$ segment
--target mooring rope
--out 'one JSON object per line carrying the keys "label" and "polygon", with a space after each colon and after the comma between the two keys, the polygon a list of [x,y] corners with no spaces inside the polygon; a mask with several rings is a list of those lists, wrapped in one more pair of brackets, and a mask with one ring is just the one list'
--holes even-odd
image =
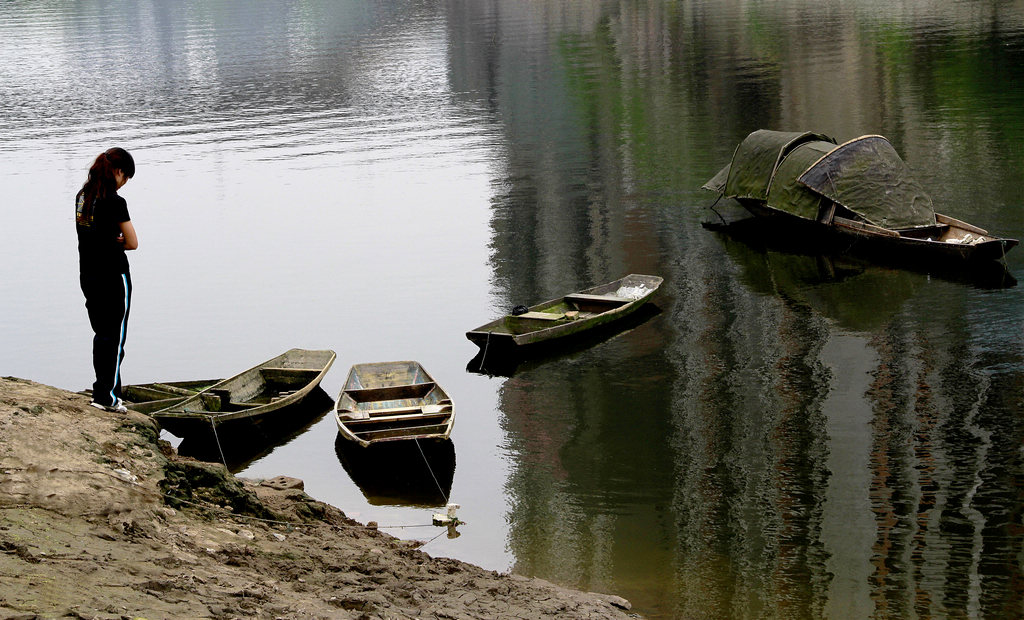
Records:
{"label": "mooring rope", "polygon": [[213,416],[208,415],[207,417],[211,424],[213,431],[214,436],[218,449],[222,462],[226,470],[231,471],[227,464],[223,449],[219,440],[219,435],[217,432],[216,424]]}
{"label": "mooring rope", "polygon": [[719,194],[715,201],[709,206],[707,208],[715,213],[719,218],[724,226],[728,226],[728,223],[720,213],[714,208],[723,196],[722,194]]}
{"label": "mooring rope", "polygon": [[[445,503],[449,504],[449,499],[432,468],[418,438],[414,438],[415,443],[434,482]],[[230,472],[217,430],[214,416],[207,414],[207,418],[210,423],[221,460],[226,470]],[[282,524],[292,526],[300,524],[258,518],[245,515],[232,515],[268,523]],[[397,529],[417,527],[431,527],[435,524],[428,524],[424,525],[411,525],[375,526],[379,529]],[[159,493],[165,497],[200,507],[208,507],[171,495]],[[490,331],[487,338],[487,345],[489,345]],[[486,356],[486,344],[485,346],[484,356]],[[428,544],[435,539],[423,544]]]}
{"label": "mooring rope", "polygon": [[483,371],[485,365],[486,357],[492,332],[488,330],[485,342],[485,346],[483,352],[481,356],[481,360],[477,371]]}
{"label": "mooring rope", "polygon": [[[418,438],[413,438],[416,444],[424,463],[445,503],[449,504],[449,499],[432,468]],[[230,472],[223,449],[220,442],[214,417],[208,415],[207,418],[210,422],[221,460],[226,470]],[[422,525],[410,525],[376,526],[377,529],[400,529],[418,527],[433,527],[434,523]],[[263,522],[281,524],[292,526],[297,524],[287,522],[263,519],[244,515],[233,515]],[[175,496],[159,493],[163,496],[200,507],[205,506]],[[423,545],[427,545],[435,539],[432,539]],[[364,527],[364,529],[373,529]]]}
{"label": "mooring rope", "polygon": [[429,473],[430,473],[441,495],[444,499],[446,505],[448,502],[448,498],[433,471],[418,438],[413,438],[425,463]]}
{"label": "mooring rope", "polygon": [[[445,492],[432,468],[428,459],[420,443],[419,438],[413,438],[429,473],[442,497],[443,497],[446,505],[449,501],[449,497]],[[224,452],[220,442],[213,416],[207,416],[212,428],[215,440],[222,463],[227,471],[231,471],[227,464]]]}

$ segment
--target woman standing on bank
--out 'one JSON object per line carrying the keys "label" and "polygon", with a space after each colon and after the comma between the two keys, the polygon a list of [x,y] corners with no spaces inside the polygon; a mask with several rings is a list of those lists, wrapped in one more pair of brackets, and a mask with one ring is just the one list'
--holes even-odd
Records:
{"label": "woman standing on bank", "polygon": [[123,359],[132,288],[128,262],[125,251],[138,249],[138,239],[129,215],[126,201],[116,193],[135,174],[135,162],[125,149],[114,147],[100,154],[90,168],[86,182],[76,196],[76,223],[80,262],[80,282],[94,335],[93,344],[93,364],[96,378],[92,392],[92,406],[110,411],[126,412],[121,396],[120,364]]}

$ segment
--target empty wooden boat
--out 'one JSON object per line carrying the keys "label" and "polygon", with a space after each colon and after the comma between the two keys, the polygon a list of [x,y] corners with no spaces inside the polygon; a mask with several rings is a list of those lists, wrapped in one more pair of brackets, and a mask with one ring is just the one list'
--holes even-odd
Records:
{"label": "empty wooden boat", "polygon": [[166,430],[180,437],[198,433],[207,433],[228,422],[255,422],[271,414],[281,414],[290,407],[301,403],[320,383],[335,359],[335,351],[292,349],[284,353],[205,389],[171,406],[150,413]]}
{"label": "empty wooden boat", "polygon": [[490,349],[511,347],[520,349],[579,334],[627,317],[646,303],[657,290],[663,281],[661,277],[649,275],[631,274],[617,280],[554,299],[529,307],[526,312],[506,315],[468,332],[466,336],[486,353]]}
{"label": "empty wooden boat", "polygon": [[452,400],[419,363],[414,361],[389,362],[357,364],[352,367],[337,402],[336,411],[337,425],[341,436],[364,447],[379,443],[417,439],[448,439],[454,422],[454,410]]}

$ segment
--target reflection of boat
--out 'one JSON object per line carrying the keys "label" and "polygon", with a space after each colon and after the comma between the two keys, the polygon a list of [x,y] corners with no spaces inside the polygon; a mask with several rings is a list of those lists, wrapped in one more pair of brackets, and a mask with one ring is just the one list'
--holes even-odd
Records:
{"label": "reflection of boat", "polygon": [[184,381],[176,382],[160,382],[123,386],[122,395],[126,404],[130,409],[143,413],[149,413],[172,406],[206,389],[223,380],[223,379]]}
{"label": "reflection of boat", "polygon": [[[804,254],[792,252],[790,248],[761,244],[751,240],[760,238],[747,235],[740,240],[724,239],[724,247],[728,256],[741,268],[738,279],[755,293],[779,298],[785,305],[796,308],[808,308],[833,321],[842,328],[859,332],[874,332],[890,321],[914,295],[918,287],[926,282],[924,278],[904,269],[892,269],[849,256],[832,256],[810,253]],[[764,222],[752,222],[748,219],[740,222],[750,227],[749,234],[764,233]]]}
{"label": "reflection of boat", "polygon": [[518,371],[553,362],[577,354],[595,345],[616,338],[625,334],[661,313],[661,309],[654,303],[647,303],[625,318],[603,327],[593,329],[554,348],[548,351],[549,355],[542,357],[530,355],[520,355],[514,350],[502,355],[489,355],[481,348],[465,367],[468,372],[492,376],[511,377]]}
{"label": "reflection of boat", "polygon": [[916,261],[975,262],[1000,259],[1017,244],[1017,240],[998,238],[980,228],[934,211],[930,199],[890,143],[882,136],[864,136],[839,145],[827,136],[806,132],[782,132],[759,130],[748,135],[736,148],[731,162],[702,187],[726,197],[735,199],[755,216],[780,219],[801,234],[829,236],[829,241],[850,251],[884,257],[899,257]]}
{"label": "reflection of boat", "polygon": [[335,443],[336,453],[343,467],[371,505],[399,505],[433,507],[446,505],[451,492],[455,468],[455,449],[452,440],[421,440],[375,444],[369,447],[363,447],[349,440],[339,433]]}
{"label": "reflection of boat", "polygon": [[224,463],[233,474],[248,468],[254,461],[269,454],[275,449],[290,442],[307,431],[334,407],[334,400],[318,386],[300,403],[288,409],[288,415],[277,415],[265,416],[249,422],[233,425],[231,433],[219,433],[189,434],[177,447],[177,452],[181,455],[209,462]]}
{"label": "reflection of boat", "polygon": [[357,364],[352,367],[337,402],[336,417],[340,435],[364,447],[373,444],[422,438],[433,439],[448,439],[454,422],[454,411],[451,399],[418,362],[412,361]]}
{"label": "reflection of boat", "polygon": [[538,304],[527,308],[525,312],[507,315],[467,332],[467,338],[480,347],[486,354],[489,350],[514,349],[519,351],[558,339],[574,336],[627,317],[648,301],[664,280],[657,276],[631,274],[623,278]]}
{"label": "reflection of boat", "polygon": [[280,355],[212,386],[169,407],[150,413],[166,430],[180,437],[198,433],[208,433],[216,426],[244,421],[251,422],[271,414],[279,414],[300,403],[317,387],[335,359],[335,352],[328,350],[292,349]]}

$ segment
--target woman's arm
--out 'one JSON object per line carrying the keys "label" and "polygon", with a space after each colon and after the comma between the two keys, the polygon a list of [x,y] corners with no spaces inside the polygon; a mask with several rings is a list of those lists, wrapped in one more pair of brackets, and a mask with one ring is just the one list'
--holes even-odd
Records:
{"label": "woman's arm", "polygon": [[137,235],[131,220],[120,223],[121,236],[119,237],[119,241],[123,244],[125,250],[133,250],[137,249],[139,245]]}

